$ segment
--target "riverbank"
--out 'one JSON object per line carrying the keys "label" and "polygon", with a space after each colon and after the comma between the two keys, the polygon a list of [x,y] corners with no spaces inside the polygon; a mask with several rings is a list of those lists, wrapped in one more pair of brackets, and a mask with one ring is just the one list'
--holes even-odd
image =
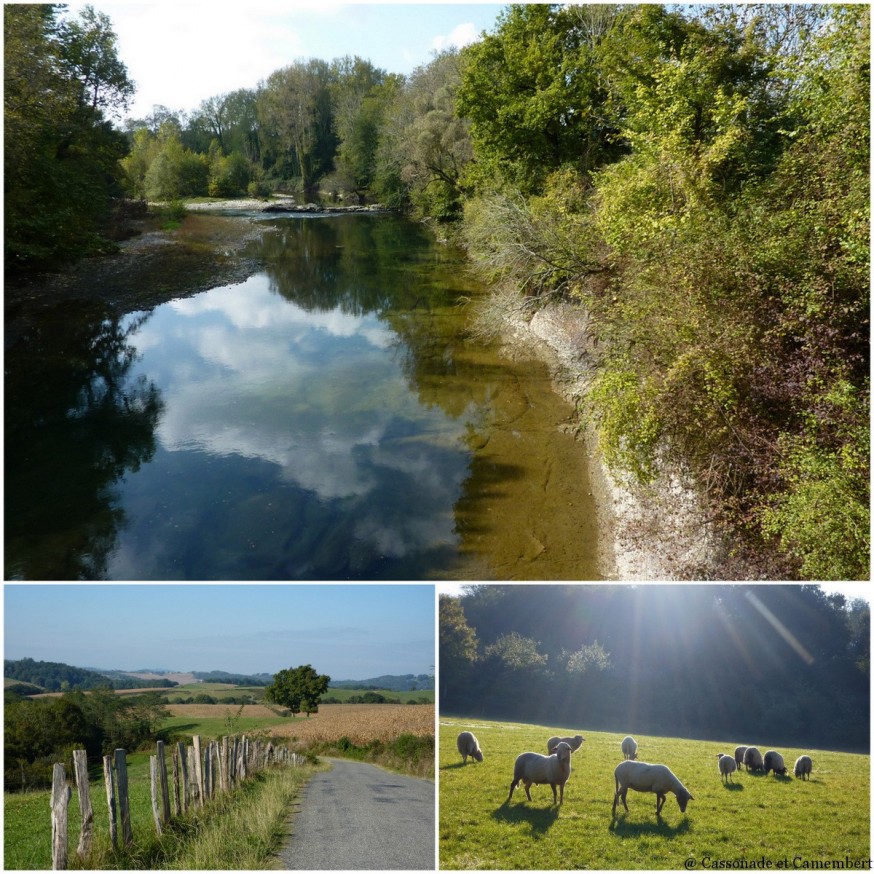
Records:
{"label": "riverbank", "polygon": [[[706,511],[693,486],[680,471],[667,472],[648,488],[620,482],[607,469],[600,452],[594,422],[586,421],[577,434],[592,464],[591,476],[597,504],[604,511],[600,520],[600,564],[608,578],[629,581],[707,579],[720,578],[721,539],[708,520]],[[556,388],[568,402],[582,410],[597,354],[585,308],[566,302],[552,302],[527,319],[516,310],[505,314],[507,329],[506,339],[515,347],[524,346],[548,364]]]}

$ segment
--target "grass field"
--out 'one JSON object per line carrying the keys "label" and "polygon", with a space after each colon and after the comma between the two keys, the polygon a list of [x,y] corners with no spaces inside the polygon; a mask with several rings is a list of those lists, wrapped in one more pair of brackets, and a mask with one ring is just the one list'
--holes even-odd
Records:
{"label": "grass field", "polygon": [[[799,754],[810,753],[815,767],[810,780],[735,773],[734,785],[724,786],[717,770],[717,752],[732,754],[737,743],[753,742],[763,751],[770,748],[762,739],[744,739],[725,743],[636,735],[641,761],[666,763],[694,796],[683,815],[671,794],[659,819],[655,815],[656,795],[628,791],[628,814],[621,808],[613,820],[614,768],[621,759],[621,734],[562,727],[441,718],[439,732],[439,855],[441,869],[699,869],[717,867],[740,867],[739,860],[764,860],[764,867],[802,869],[827,860],[868,860],[870,856],[870,756],[814,750],[780,749],[790,769]],[[573,769],[562,806],[553,806],[550,786],[532,786],[530,803],[521,786],[506,804],[516,755],[527,750],[546,753],[545,740],[552,735],[580,734],[587,739],[572,759]],[[474,731],[484,753],[484,762],[463,764],[454,743],[461,730]]]}
{"label": "grass field", "polygon": [[[220,796],[211,802],[204,812],[192,811],[170,824],[160,839],[156,833],[151,807],[148,752],[127,756],[133,847],[126,851],[112,851],[109,839],[108,815],[102,778],[91,781],[91,798],[94,811],[95,836],[92,854],[84,863],[75,856],[81,821],[77,792],[73,789],[68,816],[69,868],[162,869],[166,868],[231,870],[269,867],[271,855],[283,841],[289,806],[313,771],[313,767],[273,769],[258,775],[228,796]],[[4,870],[50,869],[51,863],[50,791],[4,795]]]}

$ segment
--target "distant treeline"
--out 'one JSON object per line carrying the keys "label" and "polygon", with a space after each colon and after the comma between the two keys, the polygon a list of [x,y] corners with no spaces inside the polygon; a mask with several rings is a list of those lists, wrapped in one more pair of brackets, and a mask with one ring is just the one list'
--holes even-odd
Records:
{"label": "distant treeline", "polygon": [[440,597],[441,713],[602,730],[757,743],[868,751],[870,734],[870,610],[867,602],[825,595],[818,586],[762,585],[641,586],[617,585],[489,586],[470,587],[462,598]]}
{"label": "distant treeline", "polygon": [[192,673],[195,678],[204,682],[221,683],[244,686],[268,686],[272,680],[272,675],[267,674],[249,675],[244,675],[229,673],[221,671],[200,672],[196,671]]}
{"label": "distant treeline", "polygon": [[369,691],[378,691],[382,690],[399,691],[433,690],[435,686],[435,679],[433,675],[420,674],[420,675],[408,674],[404,675],[383,675],[378,677],[361,680],[331,680],[330,688],[351,689]]}
{"label": "distant treeline", "polygon": [[[162,688],[169,688],[177,686],[176,682],[167,679],[157,680],[145,680],[120,676],[115,672],[105,674],[61,663],[37,661],[30,658],[18,660],[4,660],[4,678],[40,686],[42,690],[50,692],[74,690],[91,690],[109,686],[113,689]],[[22,694],[37,694],[40,690],[35,689]]]}

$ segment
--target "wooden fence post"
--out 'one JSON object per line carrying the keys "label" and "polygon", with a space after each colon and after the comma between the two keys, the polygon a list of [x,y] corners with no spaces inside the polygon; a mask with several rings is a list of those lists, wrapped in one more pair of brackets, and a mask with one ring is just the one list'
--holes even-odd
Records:
{"label": "wooden fence post", "polygon": [[190,802],[192,807],[198,803],[199,799],[199,794],[196,776],[197,772],[195,751],[193,746],[187,746],[186,753],[188,762],[189,786],[191,793],[191,798]]}
{"label": "wooden fence post", "polygon": [[82,822],[77,853],[83,860],[90,852],[93,837],[94,819],[90,797],[87,760],[87,752],[83,750],[73,750],[74,767]]}
{"label": "wooden fence post", "polygon": [[204,801],[208,801],[211,796],[211,789],[212,775],[210,751],[211,746],[208,742],[203,752],[203,779]]}
{"label": "wooden fence post", "polygon": [[170,802],[169,793],[168,776],[165,755],[165,746],[164,741],[158,740],[156,745],[157,749],[157,757],[158,773],[161,795],[161,808],[162,820],[165,825],[170,822]]}
{"label": "wooden fence post", "polygon": [[132,845],[133,839],[130,816],[126,762],[126,753],[124,749],[115,749],[115,762],[117,778],[117,790],[122,827],[123,844],[126,849]]}
{"label": "wooden fence post", "polygon": [[217,742],[218,750],[217,748],[219,763],[220,788],[223,793],[228,791],[228,739],[225,735],[218,744]]}
{"label": "wooden fence post", "polygon": [[173,815],[178,818],[181,814],[180,779],[180,770],[179,755],[178,749],[173,751]]}
{"label": "wooden fence post", "polygon": [[113,850],[117,850],[117,827],[115,795],[112,770],[112,760],[111,756],[107,755],[103,757],[103,770],[108,810],[109,822],[110,838]]}
{"label": "wooden fence post", "polygon": [[187,811],[191,800],[191,794],[189,780],[188,759],[186,746],[181,740],[177,744],[177,750],[182,780],[182,785],[181,798],[183,811]]}
{"label": "wooden fence post", "polygon": [[71,794],[71,790],[66,781],[66,774],[63,764],[55,763],[53,767],[53,774],[51,800],[52,826],[52,870],[65,870],[67,866],[67,840],[68,805]]}
{"label": "wooden fence post", "polygon": [[203,766],[201,750],[201,739],[199,735],[194,735],[192,739],[194,748],[195,782],[198,788],[198,806],[202,808],[204,805],[204,783]]}
{"label": "wooden fence post", "polygon": [[151,754],[150,759],[150,777],[151,799],[151,805],[157,833],[160,837],[162,833],[161,817],[159,812],[158,797],[158,785],[159,781],[157,756]]}

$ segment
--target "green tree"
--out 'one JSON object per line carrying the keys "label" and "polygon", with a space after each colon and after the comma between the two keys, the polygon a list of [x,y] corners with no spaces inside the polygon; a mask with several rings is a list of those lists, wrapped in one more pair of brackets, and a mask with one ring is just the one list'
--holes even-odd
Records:
{"label": "green tree", "polygon": [[617,14],[617,6],[565,7],[555,5],[521,4],[508,7],[499,17],[496,31],[465,49],[465,64],[458,94],[458,115],[470,120],[477,165],[477,176],[489,187],[502,180],[528,194],[538,190],[546,176],[568,164],[584,173],[614,157],[623,147],[606,106],[607,97],[595,58],[596,48]]}
{"label": "green tree", "polygon": [[308,664],[297,667],[281,670],[274,676],[273,681],[265,690],[265,700],[286,708],[294,715],[302,710],[308,714],[315,711],[330,682],[330,676],[320,675]]}
{"label": "green tree", "polygon": [[103,247],[99,232],[108,215],[111,198],[121,192],[119,160],[125,152],[125,140],[104,115],[124,109],[134,88],[116,54],[115,41],[107,18],[86,6],[79,21],[62,21],[60,5],[4,5],[4,126],[5,238],[7,271],[48,266]]}

